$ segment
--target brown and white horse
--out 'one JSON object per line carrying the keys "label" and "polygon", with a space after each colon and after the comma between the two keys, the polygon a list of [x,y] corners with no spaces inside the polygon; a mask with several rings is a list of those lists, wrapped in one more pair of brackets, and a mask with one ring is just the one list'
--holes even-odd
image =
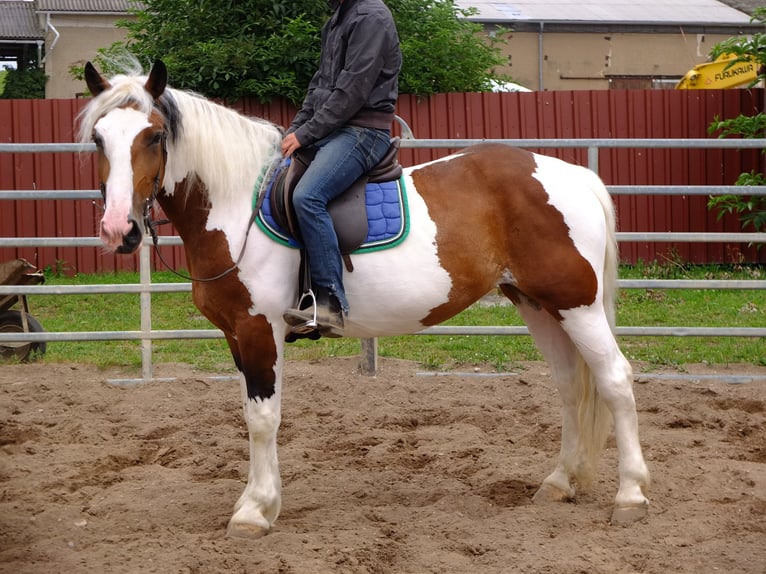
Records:
{"label": "brown and white horse", "polygon": [[[398,246],[355,256],[354,271],[344,277],[350,308],[345,327],[347,337],[368,337],[412,333],[447,320],[497,287],[516,305],[547,362],[563,402],[562,443],[557,465],[535,496],[535,502],[572,500],[576,486],[587,485],[594,472],[595,462],[613,422],[619,458],[619,484],[611,521],[625,524],[646,516],[649,476],[640,447],[630,365],[621,352],[613,334],[617,257],[613,204],[601,180],[588,169],[504,145],[479,145],[437,161],[405,169],[403,179],[408,193],[410,233]],[[182,237],[192,277],[212,277],[235,265],[235,271],[212,282],[193,282],[193,302],[224,333],[240,375],[242,401],[248,429],[250,457],[248,481],[229,523],[229,535],[253,537],[266,533],[279,515],[281,496],[276,440],[279,425],[284,341],[288,329],[281,316],[297,299],[299,251],[278,243],[256,227],[250,230],[254,187],[278,154],[281,130],[268,122],[250,119],[198,96],[166,87],[166,66],[157,61],[148,76],[120,75],[106,80],[88,63],[85,77],[93,98],[81,114],[81,141],[95,141],[105,206],[99,234],[108,249],[130,253],[141,245],[143,211],[156,199]]]}

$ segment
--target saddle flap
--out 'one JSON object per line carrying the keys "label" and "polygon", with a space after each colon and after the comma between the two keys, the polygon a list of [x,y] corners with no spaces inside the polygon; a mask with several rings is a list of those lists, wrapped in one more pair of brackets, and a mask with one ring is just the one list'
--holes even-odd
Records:
{"label": "saddle flap", "polygon": [[292,196],[297,183],[304,174],[312,160],[314,155],[307,150],[301,149],[294,153],[291,157],[287,168],[278,173],[273,183],[270,196],[271,212],[277,224],[284,229],[288,230],[293,237],[300,241],[301,239],[297,221],[292,204]]}
{"label": "saddle flap", "polygon": [[366,239],[369,229],[365,198],[367,179],[364,175],[359,179],[345,192],[328,204],[328,212],[332,218],[337,237],[340,250],[342,254],[348,254],[357,249]]}

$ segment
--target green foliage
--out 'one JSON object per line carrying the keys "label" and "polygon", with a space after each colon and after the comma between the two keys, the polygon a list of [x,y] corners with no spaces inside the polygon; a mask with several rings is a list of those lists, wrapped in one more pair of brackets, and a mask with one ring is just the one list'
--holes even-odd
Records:
{"label": "green foliage", "polygon": [[[146,0],[146,10],[135,12],[136,20],[117,23],[128,30],[128,43],[115,45],[99,53],[96,63],[107,75],[123,70],[113,65],[115,54],[126,49],[135,54],[146,69],[156,58],[166,62],[173,86],[232,101],[244,97],[256,97],[263,101],[284,97],[295,103],[301,102],[318,63],[321,27],[329,15],[325,2],[302,0],[291,2],[275,2],[271,0],[249,0],[235,1],[199,0],[191,5],[187,0]],[[491,69],[504,63],[498,45],[504,40],[487,36],[479,25],[464,19],[474,10],[462,10],[455,6],[454,0],[387,0],[397,24],[403,55],[403,68],[400,77],[400,92],[424,96],[444,92],[487,90],[490,80],[508,80]],[[83,68],[74,67],[69,70],[75,78],[82,78]]]}
{"label": "green foliage", "polygon": [[766,137],[766,115],[760,112],[754,116],[746,116],[742,115],[726,120],[721,120],[718,116],[714,116],[713,122],[708,126],[708,133],[711,134],[718,132],[719,137],[735,137],[740,136],[753,139]]}
{"label": "green foliage", "polygon": [[136,11],[136,21],[125,21],[118,24],[128,29],[130,50],[149,63],[160,58],[167,64],[174,86],[194,90],[209,96],[233,100],[245,96],[254,96],[264,101],[279,95],[297,102],[302,99],[317,62],[320,28],[326,17],[326,3],[306,0],[299,2],[275,2],[271,0],[199,0],[193,3],[183,0],[147,0],[145,11]]}
{"label": "green foliage", "polygon": [[[754,231],[766,230],[766,196],[723,195],[709,197],[708,208],[717,211],[718,220],[727,213],[737,213],[743,230],[750,228]],[[738,57],[737,61],[755,59],[759,68],[758,81],[765,79],[766,63],[766,34],[758,32],[749,36],[735,36],[715,45],[711,51],[711,56],[715,58],[724,53],[731,53]],[[723,120],[716,116],[707,131],[712,134],[718,132],[720,137],[766,138],[766,116],[763,112],[752,116],[741,115],[735,118]],[[760,172],[741,173],[735,185],[749,186],[766,184],[766,178]],[[766,23],[766,6],[755,9],[752,20]]]}
{"label": "green foliage", "polygon": [[7,99],[45,99],[45,85],[47,81],[47,76],[42,68],[33,67],[28,69],[8,69],[5,75],[5,86],[0,95],[0,98]]}
{"label": "green foliage", "polygon": [[[708,208],[717,210],[717,219],[719,220],[727,213],[738,213],[742,229],[746,230],[751,227],[754,233],[766,228],[766,196],[753,196],[723,195],[721,196],[711,196],[708,201]],[[762,173],[753,172],[740,174],[736,184],[742,186],[766,186],[766,178]]]}
{"label": "green foliage", "polygon": [[505,40],[484,34],[482,26],[465,19],[475,13],[476,9],[464,10],[457,7],[453,0],[387,0],[387,4],[394,15],[400,37],[403,60],[403,68],[400,78],[400,92],[422,96],[438,93],[481,91],[486,90],[490,79],[506,79],[495,74],[492,69],[505,63],[498,46]]}

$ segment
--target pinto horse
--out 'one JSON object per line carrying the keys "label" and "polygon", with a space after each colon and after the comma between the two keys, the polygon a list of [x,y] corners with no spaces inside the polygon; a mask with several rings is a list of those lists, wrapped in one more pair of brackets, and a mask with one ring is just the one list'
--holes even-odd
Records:
{"label": "pinto horse", "polygon": [[[647,515],[649,475],[639,442],[632,370],[613,336],[617,259],[613,204],[601,180],[588,169],[506,145],[475,145],[445,158],[404,169],[410,229],[405,239],[392,248],[355,255],[354,269],[344,277],[350,308],[345,324],[345,336],[365,338],[416,332],[454,316],[497,287],[516,305],[548,365],[563,403],[562,440],[557,464],[533,498],[535,502],[568,501],[592,479],[596,460],[613,425],[618,452],[619,485],[612,512],[612,522],[627,524]],[[147,76],[135,74],[104,78],[89,62],[85,69],[86,83],[94,96],[79,116],[81,141],[95,141],[105,206],[99,234],[108,250],[130,253],[143,241],[142,220],[156,200],[182,237],[191,276],[217,280],[193,282],[193,302],[224,334],[239,372],[242,402],[248,430],[250,463],[247,483],[228,525],[228,535],[252,538],[268,533],[280,511],[281,491],[276,442],[279,423],[285,339],[289,331],[282,314],[298,300],[299,250],[278,242],[252,223],[253,197],[272,162],[279,156],[280,128],[265,121],[248,118],[197,95],[167,87],[167,68],[158,60]]]}

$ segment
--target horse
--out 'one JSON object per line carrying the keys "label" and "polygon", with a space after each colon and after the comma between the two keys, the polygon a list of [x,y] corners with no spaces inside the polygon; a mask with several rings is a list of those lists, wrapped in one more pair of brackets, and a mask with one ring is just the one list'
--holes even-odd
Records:
{"label": "horse", "polygon": [[[613,203],[602,181],[587,168],[506,145],[486,143],[472,146],[441,159],[404,169],[401,179],[407,190],[409,234],[394,247],[354,255],[354,269],[344,277],[350,309],[345,321],[345,336],[363,338],[414,333],[452,317],[497,288],[516,306],[546,362],[563,404],[560,454],[553,470],[542,482],[532,501],[539,504],[570,501],[594,479],[596,461],[612,429],[617,442],[619,483],[611,511],[611,523],[628,524],[647,517],[649,474],[641,449],[631,367],[614,337],[617,266],[616,219]],[[89,62],[84,75],[92,97],[79,116],[79,140],[95,143],[104,207],[98,233],[107,250],[133,253],[145,239],[141,222],[156,201],[183,239],[189,274],[194,278],[192,292],[194,304],[224,335],[237,369],[249,441],[248,483],[236,503],[226,531],[230,537],[255,538],[268,533],[279,514],[282,496],[276,440],[280,419],[285,340],[289,330],[282,315],[299,297],[300,253],[253,225],[254,196],[274,161],[278,160],[282,129],[266,120],[247,117],[195,93],[169,88],[166,65],[156,60],[147,76],[138,71],[106,78]]]}

